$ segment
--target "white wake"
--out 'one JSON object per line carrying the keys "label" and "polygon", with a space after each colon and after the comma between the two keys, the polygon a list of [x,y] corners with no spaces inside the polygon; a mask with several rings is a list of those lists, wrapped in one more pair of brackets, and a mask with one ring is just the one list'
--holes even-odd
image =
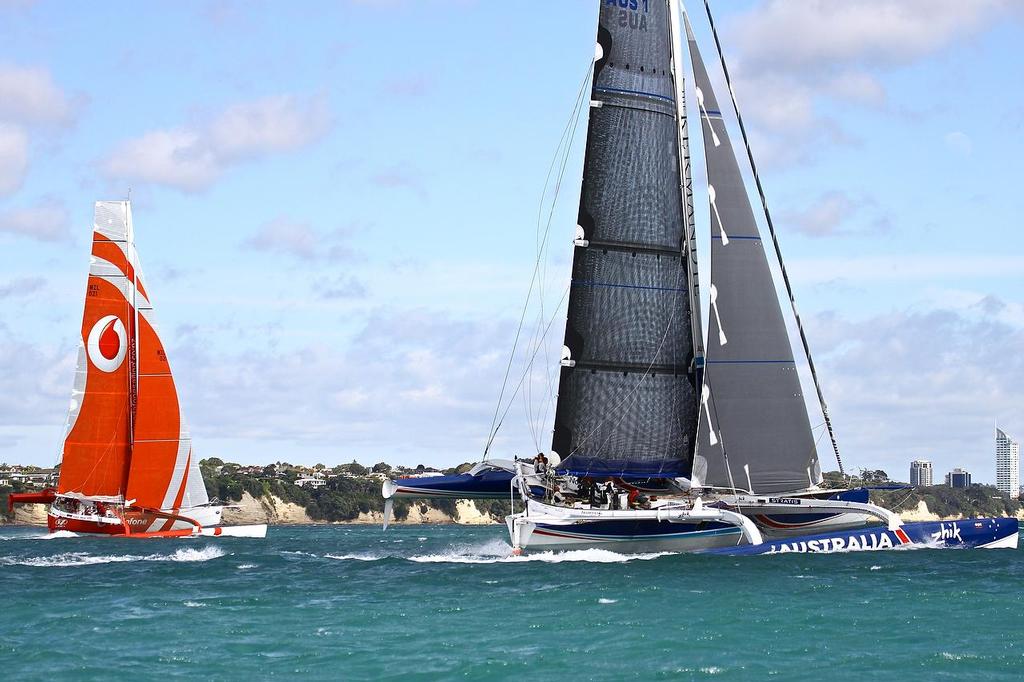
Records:
{"label": "white wake", "polygon": [[190,548],[181,548],[170,554],[128,555],[94,555],[83,552],[72,552],[43,557],[16,558],[12,557],[0,557],[0,565],[17,565],[37,567],[68,567],[115,563],[144,562],[204,562],[224,556],[225,552],[219,547],[211,546],[200,549]]}

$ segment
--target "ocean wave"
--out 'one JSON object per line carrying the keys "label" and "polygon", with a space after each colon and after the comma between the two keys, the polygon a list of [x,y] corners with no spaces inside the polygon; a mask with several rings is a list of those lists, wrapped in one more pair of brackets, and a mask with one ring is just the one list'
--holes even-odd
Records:
{"label": "ocean wave", "polygon": [[608,605],[617,603],[618,601],[617,599],[601,598],[598,599],[598,604]]}
{"label": "ocean wave", "polygon": [[388,558],[387,556],[383,556],[370,554],[345,554],[343,555],[327,554],[324,557],[336,560],[374,561]]}
{"label": "ocean wave", "polygon": [[37,540],[38,539],[47,539],[45,540],[54,539],[69,538],[80,537],[79,534],[75,533],[71,531],[63,530],[59,530],[42,536],[38,536]]}
{"label": "ocean wave", "polygon": [[183,605],[190,608],[199,608],[208,606],[206,603],[193,601],[183,601]]}
{"label": "ocean wave", "polygon": [[506,546],[506,552],[502,555],[492,555],[481,553],[452,553],[411,556],[407,560],[419,563],[452,563],[475,564],[514,563],[540,562],[545,563],[579,562],[592,563],[626,563],[632,561],[645,561],[676,554],[672,552],[660,552],[636,554],[620,554],[609,550],[599,549],[572,550],[560,552],[541,552],[519,555],[512,554],[511,549]]}
{"label": "ocean wave", "polygon": [[143,562],[201,562],[225,556],[225,552],[221,548],[214,546],[209,546],[201,549],[189,548],[181,548],[168,555],[161,554],[141,555],[93,555],[83,552],[74,552],[57,554],[52,556],[22,558],[6,557],[0,557],[0,565],[19,565],[37,567],[70,567],[114,563]]}

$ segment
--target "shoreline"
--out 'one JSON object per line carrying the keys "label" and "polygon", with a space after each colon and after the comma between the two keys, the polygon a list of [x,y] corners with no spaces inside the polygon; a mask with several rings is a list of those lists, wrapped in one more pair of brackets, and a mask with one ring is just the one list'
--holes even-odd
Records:
{"label": "shoreline", "polygon": [[[313,520],[300,505],[282,500],[274,495],[256,498],[246,492],[242,500],[225,506],[223,525],[243,525],[263,523],[275,526],[383,525],[383,514],[377,511],[363,512],[353,519],[337,521]],[[407,526],[430,525],[501,525],[503,521],[480,512],[470,500],[458,500],[455,517],[433,507],[413,507],[405,520],[392,519],[391,525]],[[46,511],[44,505],[19,505],[12,520],[0,520],[0,526],[46,527]],[[945,521],[961,520],[966,517],[962,514],[940,516],[929,511],[926,501],[920,500],[916,508],[900,511],[899,516],[904,522]],[[1024,520],[1024,509],[1015,515],[1019,519]]]}

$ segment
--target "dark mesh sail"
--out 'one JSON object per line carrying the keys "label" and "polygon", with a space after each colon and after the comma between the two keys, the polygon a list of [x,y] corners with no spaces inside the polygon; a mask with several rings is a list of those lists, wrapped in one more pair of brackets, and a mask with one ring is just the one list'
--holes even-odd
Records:
{"label": "dark mesh sail", "polygon": [[804,489],[816,482],[819,474],[816,452],[792,350],[765,252],[770,246],[762,242],[743,181],[709,78],[688,23],[686,27],[696,86],[704,99],[693,114],[701,117],[707,163],[709,194],[715,197],[711,210],[711,282],[718,295],[709,310],[709,327],[704,380],[711,393],[707,408],[719,443],[712,445],[706,412],[702,419],[693,475],[706,485],[749,487],[745,467],[749,467],[749,484],[755,493],[790,492]]}
{"label": "dark mesh sail", "polygon": [[687,472],[695,438],[697,409],[687,268],[680,252],[684,231],[672,62],[670,13],[666,0],[601,1],[598,36],[603,55],[595,64],[591,107],[579,218],[588,245],[575,248],[565,341],[575,365],[561,370],[553,443],[568,470],[598,474],[679,474]]}

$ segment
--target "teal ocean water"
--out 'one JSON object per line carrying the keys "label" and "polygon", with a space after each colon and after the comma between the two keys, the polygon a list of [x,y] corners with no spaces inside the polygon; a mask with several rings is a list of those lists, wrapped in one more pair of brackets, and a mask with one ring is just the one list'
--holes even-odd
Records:
{"label": "teal ocean water", "polygon": [[630,557],[595,550],[512,558],[501,527],[392,527],[272,527],[266,539],[132,540],[77,537],[44,538],[42,529],[0,528],[0,678],[14,680],[146,678],[255,679],[302,676],[308,679],[751,679],[772,676],[785,680],[854,679],[1020,679],[1024,674],[1024,553],[1017,551],[906,551],[821,556],[713,557],[650,554]]}

